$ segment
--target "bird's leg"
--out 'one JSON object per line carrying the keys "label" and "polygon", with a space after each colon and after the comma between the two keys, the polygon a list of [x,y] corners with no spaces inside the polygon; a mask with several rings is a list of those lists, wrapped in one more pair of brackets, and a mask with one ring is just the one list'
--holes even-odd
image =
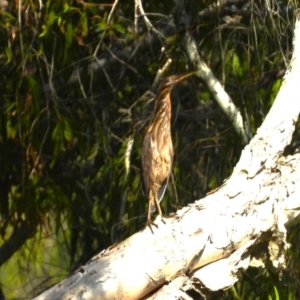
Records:
{"label": "bird's leg", "polygon": [[149,226],[150,229],[153,234],[152,225],[154,225],[155,227],[159,227],[152,221],[151,216],[151,210],[152,204],[151,206],[151,201],[149,201],[148,210],[147,218],[146,227]]}
{"label": "bird's leg", "polygon": [[164,221],[162,212],[160,206],[159,202],[157,198],[157,195],[155,195],[154,199],[156,208],[158,213],[161,217],[162,222],[165,224],[165,221]]}

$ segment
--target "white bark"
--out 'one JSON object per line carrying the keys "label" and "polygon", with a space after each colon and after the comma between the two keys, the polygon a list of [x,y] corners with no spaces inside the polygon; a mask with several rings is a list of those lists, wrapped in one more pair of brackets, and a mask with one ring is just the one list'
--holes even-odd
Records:
{"label": "white bark", "polygon": [[203,79],[214,98],[227,117],[228,117],[236,131],[242,138],[243,143],[247,144],[250,139],[250,133],[244,128],[244,124],[242,116],[240,112],[233,102],[228,93],[224,89],[222,85],[214,75],[212,71],[201,57],[198,52],[196,43],[189,31],[186,31],[184,39],[186,49],[190,60],[198,71],[197,75]]}
{"label": "white bark", "polygon": [[163,223],[158,218],[155,222],[158,226],[153,233],[147,228],[119,244],[113,246],[96,256],[92,260],[61,282],[34,299],[139,299],[155,290],[157,292],[148,299],[172,299],[179,295],[184,299],[191,299],[184,292],[192,288],[201,292],[208,290],[214,291],[228,287],[237,281],[237,271],[241,268],[247,268],[250,264],[254,266],[263,265],[264,261],[257,256],[253,257],[253,248],[263,240],[270,239],[265,251],[269,251],[274,267],[285,267],[284,251],[288,246],[285,239],[286,227],[299,215],[300,199],[300,154],[286,157],[282,156],[283,150],[290,142],[300,110],[299,92],[300,80],[300,22],[296,21],[294,51],[291,64],[274,104],[267,117],[255,136],[242,152],[241,158],[232,175],[221,187],[203,199],[198,201],[174,214]]}
{"label": "white bark", "polygon": [[[215,76],[212,71],[203,59],[198,51],[197,43],[188,29],[190,25],[190,19],[184,10],[182,11],[185,2],[178,0],[178,6],[180,9],[180,13],[181,17],[180,24],[185,24],[185,33],[183,37],[183,43],[190,61],[194,66],[197,71],[197,76],[201,78],[205,83],[215,100],[219,106],[228,118],[232,124],[237,133],[242,137],[243,144],[247,144],[250,140],[252,136],[248,128],[244,126],[244,122],[241,114],[237,107],[234,104],[230,96],[229,95]],[[224,5],[224,3],[215,3],[215,8],[221,5]]]}

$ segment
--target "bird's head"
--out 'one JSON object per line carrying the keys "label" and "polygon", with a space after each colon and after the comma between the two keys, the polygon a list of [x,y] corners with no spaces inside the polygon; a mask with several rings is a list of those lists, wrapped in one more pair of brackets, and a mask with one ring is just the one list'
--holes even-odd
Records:
{"label": "bird's head", "polygon": [[198,72],[196,71],[191,72],[186,74],[177,75],[174,75],[164,78],[159,87],[160,92],[161,91],[167,88],[173,87],[174,85],[180,81],[181,81],[186,78]]}

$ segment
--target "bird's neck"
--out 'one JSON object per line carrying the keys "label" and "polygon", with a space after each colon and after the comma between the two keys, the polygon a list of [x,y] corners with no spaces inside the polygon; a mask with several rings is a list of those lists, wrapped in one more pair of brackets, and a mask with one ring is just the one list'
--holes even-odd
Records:
{"label": "bird's neck", "polygon": [[162,114],[166,117],[172,118],[171,117],[171,101],[170,97],[171,93],[171,88],[169,89],[164,89],[160,94],[156,101],[155,106],[155,115],[162,115]]}

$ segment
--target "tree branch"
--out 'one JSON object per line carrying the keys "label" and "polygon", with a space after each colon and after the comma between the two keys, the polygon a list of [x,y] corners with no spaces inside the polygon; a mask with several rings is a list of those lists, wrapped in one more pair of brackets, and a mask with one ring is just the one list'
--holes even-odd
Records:
{"label": "tree branch", "polygon": [[200,78],[202,78],[218,104],[229,119],[234,127],[236,131],[242,138],[244,144],[247,144],[251,138],[251,133],[249,129],[245,128],[242,116],[230,97],[216,77],[214,75],[212,71],[205,62],[199,54],[197,45],[189,30],[189,19],[184,10],[180,10],[180,14],[176,17],[178,26],[184,26],[185,29],[183,37],[183,43],[188,55],[190,60],[194,66],[199,72],[197,73]]}

